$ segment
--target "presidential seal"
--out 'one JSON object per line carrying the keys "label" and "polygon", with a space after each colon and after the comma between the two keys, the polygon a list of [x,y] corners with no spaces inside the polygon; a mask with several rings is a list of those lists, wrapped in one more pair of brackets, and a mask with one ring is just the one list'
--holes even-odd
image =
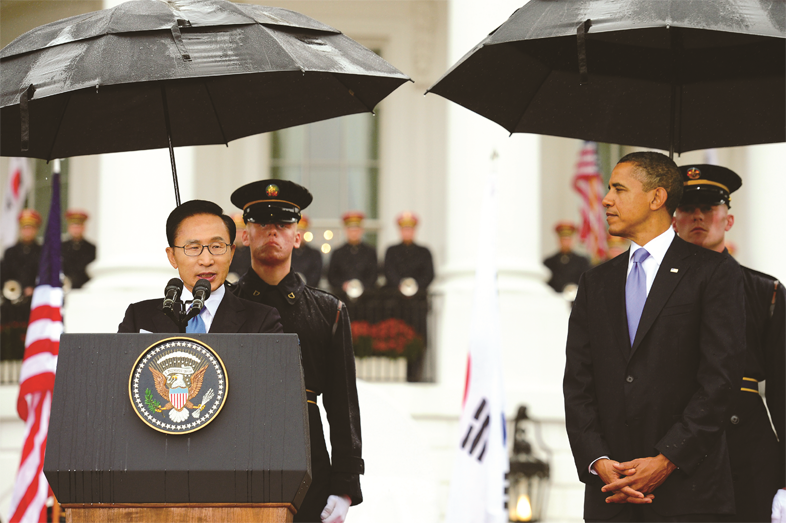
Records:
{"label": "presidential seal", "polygon": [[228,389],[228,382],[225,368],[221,360],[212,348],[197,340],[184,337],[176,337],[159,341],[146,349],[138,358],[132,370],[129,382],[130,400],[135,411],[144,422],[155,430],[169,434],[186,434],[201,429],[212,421],[221,410],[226,400]]}

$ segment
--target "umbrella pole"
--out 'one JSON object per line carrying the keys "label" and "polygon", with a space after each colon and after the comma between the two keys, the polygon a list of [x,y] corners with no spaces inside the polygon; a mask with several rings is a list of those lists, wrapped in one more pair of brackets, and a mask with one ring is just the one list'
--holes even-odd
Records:
{"label": "umbrella pole", "polygon": [[[173,179],[175,194],[176,202],[176,206],[180,206],[181,202],[180,198],[178,178],[177,175],[175,158],[170,133],[167,133],[168,140],[170,157]],[[168,126],[168,116],[167,119],[167,128]]]}
{"label": "umbrella pole", "polygon": [[171,167],[172,171],[174,188],[175,192],[176,206],[180,206],[181,202],[179,189],[179,185],[176,168],[176,164],[171,135],[171,129],[168,110],[168,107],[164,83],[162,81],[161,86],[161,93],[165,123],[167,133],[168,145],[170,156]]}

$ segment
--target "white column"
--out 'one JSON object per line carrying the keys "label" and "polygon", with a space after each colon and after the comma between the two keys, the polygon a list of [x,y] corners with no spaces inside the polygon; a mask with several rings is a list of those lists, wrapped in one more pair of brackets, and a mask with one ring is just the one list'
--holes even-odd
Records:
{"label": "white column", "polygon": [[747,252],[742,253],[741,263],[755,269],[772,275],[786,282],[786,243],[784,239],[782,209],[783,205],[781,188],[786,170],[786,144],[770,144],[746,148],[747,157],[743,189],[746,193],[747,208],[750,213],[746,216],[738,216],[738,223],[746,231],[747,241]]}
{"label": "white column", "polygon": [[[451,102],[448,112],[447,132],[448,152],[446,262],[442,268],[439,332],[438,381],[451,392],[462,390],[464,382],[470,309],[473,293],[475,263],[479,251],[495,261],[499,270],[500,300],[503,328],[503,352],[508,409],[512,414],[519,403],[526,402],[535,416],[562,416],[561,378],[564,367],[564,347],[568,310],[566,304],[545,286],[546,271],[542,265],[540,192],[541,174],[540,160],[541,140],[539,136],[519,134],[510,137],[502,127]],[[500,2],[478,9],[478,2],[471,0],[453,0],[449,8],[449,60],[451,65],[509,16],[519,6],[519,2]],[[479,214],[480,200],[487,175],[492,167],[492,153],[498,153],[499,223],[489,223]],[[484,252],[485,238],[492,233],[499,236],[497,252]]]}

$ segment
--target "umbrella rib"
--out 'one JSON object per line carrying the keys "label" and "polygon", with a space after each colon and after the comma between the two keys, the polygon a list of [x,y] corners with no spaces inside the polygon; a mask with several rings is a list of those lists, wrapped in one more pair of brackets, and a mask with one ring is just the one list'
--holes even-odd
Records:
{"label": "umbrella rib", "polygon": [[203,84],[207,93],[209,99],[221,133],[222,135],[223,141],[228,148],[228,141],[222,124],[217,110],[215,106],[213,98],[206,80]]}
{"label": "umbrella rib", "polygon": [[[512,135],[518,127],[522,122],[525,114],[535,97],[536,96],[532,96],[527,103],[520,113],[515,126],[511,129],[506,128]],[[549,74],[544,76],[537,88],[534,92],[537,93],[546,81],[551,74],[553,72],[549,70]]]}
{"label": "umbrella rib", "polygon": [[354,98],[360,102],[367,110],[369,112],[373,115],[375,114],[373,108],[374,107],[369,107],[368,103],[363,100],[350,88],[343,82],[339,76],[334,73],[331,73],[331,76],[343,86],[347,89],[348,93]]}
{"label": "umbrella rib", "polygon": [[70,100],[73,92],[69,92],[65,103],[63,106],[54,136],[52,140],[50,148],[47,155],[47,163],[52,159],[52,155],[59,133],[64,117],[64,115],[70,102]]}

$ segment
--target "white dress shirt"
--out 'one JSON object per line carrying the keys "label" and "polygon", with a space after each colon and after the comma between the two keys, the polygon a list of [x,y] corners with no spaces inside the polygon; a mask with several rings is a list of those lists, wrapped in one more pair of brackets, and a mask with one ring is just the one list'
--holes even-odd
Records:
{"label": "white dress shirt", "polygon": [[[205,325],[206,332],[209,333],[214,318],[217,310],[225,294],[225,286],[222,284],[219,288],[214,291],[212,291],[203,308],[200,315]],[[193,301],[193,294],[184,286],[181,296],[181,300],[185,303]]]}
{"label": "white dress shirt", "polygon": [[[627,275],[629,275],[633,265],[632,257],[635,252],[642,247],[646,249],[649,255],[641,264],[646,276],[646,291],[648,295],[664,257],[675,237],[675,231],[670,227],[658,236],[649,241],[646,245],[640,246],[634,242],[631,242]],[[589,466],[589,471],[594,475],[598,475],[593,468],[594,463],[601,459],[609,459],[608,456],[601,456],[592,462]]]}
{"label": "white dress shirt", "polygon": [[646,291],[648,295],[664,257],[675,237],[675,233],[670,226],[667,230],[651,240],[645,246],[639,246],[635,242],[631,242],[630,252],[627,273],[629,275],[633,265],[632,259],[635,252],[642,247],[645,248],[650,255],[641,264],[646,276]]}

